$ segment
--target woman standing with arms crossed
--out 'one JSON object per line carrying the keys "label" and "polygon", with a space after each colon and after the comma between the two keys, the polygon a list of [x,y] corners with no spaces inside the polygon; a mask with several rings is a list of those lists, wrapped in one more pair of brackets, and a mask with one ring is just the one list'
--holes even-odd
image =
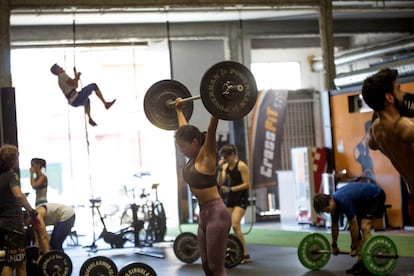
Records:
{"label": "woman standing with arms crossed", "polygon": [[34,158],[31,160],[30,175],[30,179],[32,188],[36,191],[36,197],[35,206],[38,206],[42,204],[47,203],[47,191],[48,181],[47,177],[42,171],[43,168],[46,169],[46,162],[44,159],[38,158]]}
{"label": "woman standing with arms crossed", "polygon": [[[241,262],[243,264],[250,262],[250,258],[244,237],[244,236],[241,230],[241,220],[245,214],[247,206],[249,205],[249,189],[250,183],[249,170],[246,163],[238,159],[237,150],[235,145],[229,144],[222,147],[219,152],[222,158],[219,162],[219,172],[218,183],[221,187],[222,191],[226,193],[225,200],[225,204],[231,214],[232,222],[232,228],[234,233],[241,242],[243,246],[243,258]],[[227,178],[229,182],[229,186],[225,185]]]}
{"label": "woman standing with arms crossed", "polygon": [[190,187],[190,190],[197,199],[200,207],[200,216],[197,235],[198,244],[198,248],[201,258],[203,270],[207,276],[222,276],[226,275],[225,264],[225,256],[227,245],[228,234],[231,226],[231,218],[217,189],[217,175],[216,177],[217,154],[216,131],[218,123],[218,119],[211,115],[208,129],[205,135],[195,126],[189,125],[181,109],[181,98],[176,98],[176,111],[178,119],[178,128],[175,134],[176,144],[180,150],[189,160],[183,169],[183,177]]}

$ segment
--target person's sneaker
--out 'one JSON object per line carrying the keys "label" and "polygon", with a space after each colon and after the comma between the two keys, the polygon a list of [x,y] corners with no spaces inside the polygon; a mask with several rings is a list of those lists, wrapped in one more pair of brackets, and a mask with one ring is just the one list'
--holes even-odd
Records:
{"label": "person's sneaker", "polygon": [[358,268],[359,270],[361,266],[364,266],[362,262],[357,262],[357,263],[353,265],[353,267],[347,270],[346,271],[347,274],[354,274],[354,272],[358,270]]}
{"label": "person's sneaker", "polygon": [[114,99],[114,100],[110,102],[106,102],[105,104],[105,108],[108,109],[115,103],[116,99]]}
{"label": "person's sneaker", "polygon": [[250,256],[248,255],[244,255],[241,261],[240,260],[240,264],[245,264],[251,261],[250,258]]}
{"label": "person's sneaker", "polygon": [[97,124],[94,120],[90,119],[89,120],[89,124],[92,126],[97,126]]}
{"label": "person's sneaker", "polygon": [[369,271],[368,270],[365,265],[365,264],[362,263],[357,269],[353,271],[353,274],[356,275],[370,275]]}

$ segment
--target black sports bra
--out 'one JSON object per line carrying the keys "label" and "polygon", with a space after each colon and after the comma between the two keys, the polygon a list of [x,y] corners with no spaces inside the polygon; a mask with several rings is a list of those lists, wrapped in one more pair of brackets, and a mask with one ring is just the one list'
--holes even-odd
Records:
{"label": "black sports bra", "polygon": [[216,186],[217,184],[217,179],[216,175],[208,175],[200,173],[195,169],[195,160],[191,160],[184,166],[183,171],[183,177],[184,179],[188,184],[191,188],[200,189],[204,189]]}

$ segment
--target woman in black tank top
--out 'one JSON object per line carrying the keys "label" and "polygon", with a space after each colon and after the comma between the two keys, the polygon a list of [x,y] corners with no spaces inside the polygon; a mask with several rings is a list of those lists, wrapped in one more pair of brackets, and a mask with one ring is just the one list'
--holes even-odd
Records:
{"label": "woman in black tank top", "polygon": [[235,145],[229,144],[222,147],[219,152],[222,158],[219,162],[219,170],[218,183],[224,193],[226,207],[227,207],[232,217],[232,228],[235,234],[242,243],[244,252],[242,261],[240,262],[243,264],[249,262],[250,258],[244,237],[241,228],[241,219],[245,216],[246,209],[249,204],[249,193],[250,179],[248,167],[246,163],[238,159],[237,150]]}
{"label": "woman in black tank top", "polygon": [[216,170],[217,162],[217,152],[216,131],[218,123],[218,119],[212,116],[206,133],[201,133],[197,127],[188,124],[181,108],[181,100],[179,97],[176,101],[176,109],[179,128],[176,130],[175,137],[177,146],[184,155],[190,159],[183,170],[183,177],[190,187],[191,191],[198,201],[200,208],[197,237],[198,243],[198,247],[202,263],[203,269],[206,275],[215,275],[222,276],[226,275],[225,262],[225,255],[226,251],[228,234],[231,226],[231,218],[218,191],[217,186]]}

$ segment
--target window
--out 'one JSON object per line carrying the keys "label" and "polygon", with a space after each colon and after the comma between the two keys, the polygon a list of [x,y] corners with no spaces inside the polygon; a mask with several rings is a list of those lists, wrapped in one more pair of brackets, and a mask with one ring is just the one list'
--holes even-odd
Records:
{"label": "window", "polygon": [[[70,48],[58,48],[14,49],[11,54],[13,85],[16,90],[16,106],[22,187],[24,192],[30,192],[29,199],[33,204],[35,195],[30,185],[29,172],[31,158],[36,157],[44,158],[47,162],[47,173],[49,180],[48,198],[50,202],[60,202],[84,208],[77,216],[77,224],[90,234],[90,217],[89,198],[100,197],[102,201],[103,213],[110,215],[115,212],[121,212],[133,199],[127,197],[124,187],[138,186],[138,196],[145,187],[149,193],[153,183],[160,183],[158,195],[168,210],[176,210],[177,200],[176,167],[175,145],[172,132],[157,129],[146,119],[143,109],[143,100],[146,90],[155,82],[169,77],[169,61],[166,43],[159,43],[163,45],[116,47]],[[83,107],[70,107],[57,84],[57,77],[50,72],[50,68],[55,62],[65,68],[69,76],[73,76],[73,65],[76,61],[77,70],[82,72],[80,86],[85,86],[92,82],[96,82],[107,100],[118,99],[110,110],[106,110],[94,93],[90,96],[92,116],[99,126],[91,127],[86,123]],[[141,171],[149,171],[152,176],[140,180],[132,175]],[[167,214],[174,221],[178,221],[177,214]]]}
{"label": "window", "polygon": [[301,70],[299,62],[273,62],[265,63],[259,62],[261,63],[252,63],[251,70],[255,78],[257,84],[258,90],[271,89],[283,89],[294,90],[302,88],[301,77]]}

